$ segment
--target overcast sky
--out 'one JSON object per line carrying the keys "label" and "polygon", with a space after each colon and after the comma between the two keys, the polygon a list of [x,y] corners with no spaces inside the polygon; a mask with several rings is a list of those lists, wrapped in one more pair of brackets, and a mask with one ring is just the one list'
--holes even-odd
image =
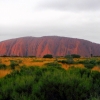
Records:
{"label": "overcast sky", "polygon": [[37,37],[53,35],[54,36],[61,36],[77,38],[85,39],[93,42],[100,43],[100,0],[0,0],[0,41],[6,40],[7,39],[20,37],[29,36]]}

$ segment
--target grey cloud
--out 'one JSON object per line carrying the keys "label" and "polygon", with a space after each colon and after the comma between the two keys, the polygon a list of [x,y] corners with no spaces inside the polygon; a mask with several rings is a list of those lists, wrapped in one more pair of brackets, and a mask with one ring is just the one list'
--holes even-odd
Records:
{"label": "grey cloud", "polygon": [[100,9],[100,0],[42,0],[40,5],[38,6],[41,8],[47,9],[45,8],[50,9],[48,8],[52,9],[65,10],[79,10],[77,11],[84,10],[96,10]]}
{"label": "grey cloud", "polygon": [[[27,36],[33,36],[37,37],[49,35],[65,36],[66,37],[80,38],[100,43],[100,38],[99,40],[100,34],[100,0],[35,0],[37,1],[29,0],[21,0],[15,1],[18,3],[12,3],[12,0],[7,1],[5,0],[5,2],[2,0],[3,3],[2,4],[0,0],[0,41],[3,40],[7,39],[20,37]],[[19,7],[16,5],[19,4],[22,2],[27,2]],[[37,6],[38,10],[34,8]],[[9,13],[8,11],[7,9],[9,9]],[[6,1],[6,6],[5,4]]]}

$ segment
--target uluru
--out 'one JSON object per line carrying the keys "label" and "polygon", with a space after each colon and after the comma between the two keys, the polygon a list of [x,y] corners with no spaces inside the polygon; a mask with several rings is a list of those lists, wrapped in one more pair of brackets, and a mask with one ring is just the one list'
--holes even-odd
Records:
{"label": "uluru", "polygon": [[91,54],[95,56],[100,56],[100,44],[94,43],[86,40],[74,38],[63,37],[57,36],[44,36],[42,37],[24,37],[12,39],[7,40],[3,41],[0,42],[0,56],[6,55],[7,56],[33,56],[42,57],[46,54],[52,54],[54,56],[64,56],[68,54],[76,54],[80,55],[84,57],[90,57]]}

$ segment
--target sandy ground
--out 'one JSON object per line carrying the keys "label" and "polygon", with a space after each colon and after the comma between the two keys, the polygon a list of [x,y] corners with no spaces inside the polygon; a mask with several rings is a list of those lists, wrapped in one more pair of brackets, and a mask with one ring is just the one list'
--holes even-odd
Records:
{"label": "sandy ground", "polygon": [[[52,59],[46,58],[32,58],[18,57],[0,57],[0,62],[1,64],[5,64],[7,67],[7,69],[6,70],[2,70],[1,68],[0,73],[0,78],[3,77],[8,74],[12,72],[9,66],[10,66],[10,61],[13,60],[19,63],[19,66],[16,66],[16,70],[17,69],[21,66],[27,66],[25,67],[32,66],[38,66],[43,67],[45,63],[53,62],[57,59],[55,58],[50,58]],[[61,64],[63,68],[67,70],[69,68],[74,66],[75,67],[84,68],[84,65],[80,64],[69,64],[71,65],[65,64]],[[95,70],[100,72],[100,66],[96,66],[91,70]],[[77,58],[79,59],[74,59],[75,61],[78,60],[85,60],[85,58]],[[58,60],[64,60],[64,58],[58,58]]]}

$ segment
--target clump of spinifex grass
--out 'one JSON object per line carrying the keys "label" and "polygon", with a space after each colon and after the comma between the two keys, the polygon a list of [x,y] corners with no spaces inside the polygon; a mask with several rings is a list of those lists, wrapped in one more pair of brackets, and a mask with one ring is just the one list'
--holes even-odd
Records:
{"label": "clump of spinifex grass", "polygon": [[0,69],[6,69],[8,67],[4,64],[0,64]]}
{"label": "clump of spinifex grass", "polygon": [[11,60],[10,61],[10,66],[13,71],[17,65],[18,66],[19,65],[17,61]]}

